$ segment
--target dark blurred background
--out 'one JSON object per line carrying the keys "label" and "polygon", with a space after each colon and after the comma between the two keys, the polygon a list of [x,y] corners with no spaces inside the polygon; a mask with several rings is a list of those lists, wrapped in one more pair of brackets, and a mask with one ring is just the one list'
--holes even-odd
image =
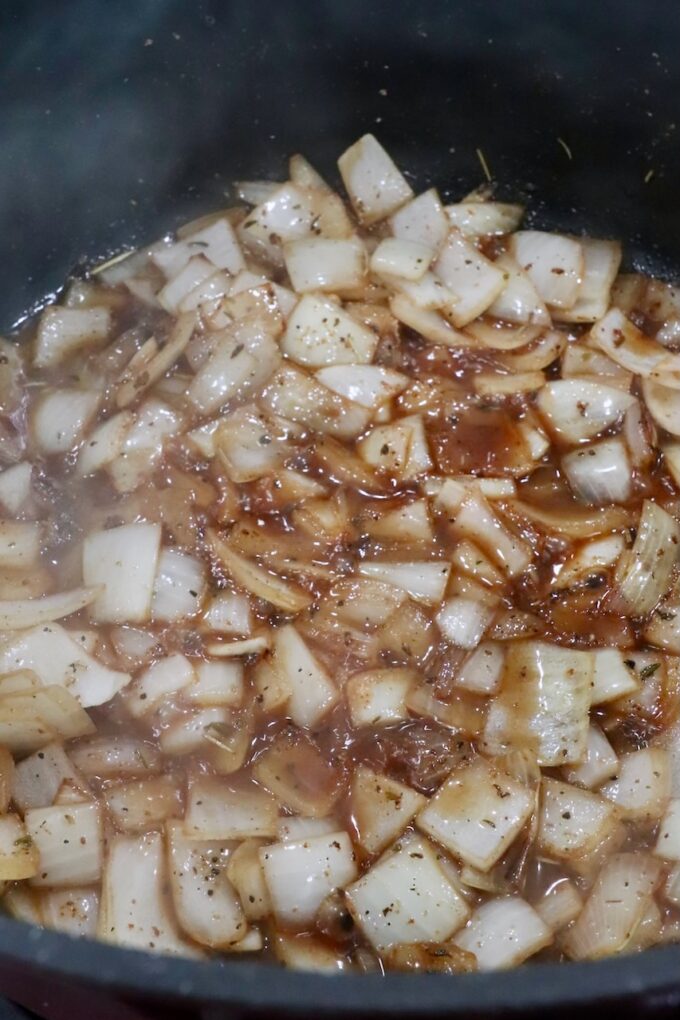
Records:
{"label": "dark blurred background", "polygon": [[679,145],[680,83],[680,3],[631,0],[447,0],[224,2],[217,0],[21,0],[3,0],[0,11],[0,328],[7,328],[75,265],[160,235],[187,217],[221,203],[233,177],[282,176],[285,156],[299,149],[332,175],[336,156],[363,131],[375,131],[419,189],[436,182],[447,197],[459,196],[484,180],[475,150],[482,148],[501,195],[527,198],[535,222],[624,238],[630,258],[671,275],[680,261]]}

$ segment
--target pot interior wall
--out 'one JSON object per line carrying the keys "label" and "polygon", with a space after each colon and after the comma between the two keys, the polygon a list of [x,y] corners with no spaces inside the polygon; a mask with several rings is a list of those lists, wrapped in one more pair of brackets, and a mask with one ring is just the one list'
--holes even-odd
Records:
{"label": "pot interior wall", "polygon": [[332,176],[337,153],[364,131],[375,131],[420,188],[436,182],[447,196],[460,196],[484,180],[476,149],[482,150],[501,196],[526,198],[535,223],[624,238],[629,258],[672,276],[680,227],[680,209],[675,192],[680,166],[677,132],[680,83],[676,46],[680,33],[680,7],[670,0],[642,3],[517,0],[345,1],[283,4],[169,0],[74,0],[68,6],[6,0],[0,13],[1,76],[0,127],[0,240],[4,253],[0,324],[5,329],[77,265],[159,235],[190,215],[220,205],[235,176],[282,175],[286,154],[301,150]]}

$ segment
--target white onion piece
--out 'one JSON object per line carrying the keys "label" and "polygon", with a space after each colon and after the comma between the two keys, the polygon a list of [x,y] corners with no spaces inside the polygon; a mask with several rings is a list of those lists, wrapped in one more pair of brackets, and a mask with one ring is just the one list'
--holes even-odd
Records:
{"label": "white onion piece", "polygon": [[163,549],[159,555],[157,572],[154,584],[151,611],[152,619],[171,622],[195,615],[198,611],[206,586],[205,570],[202,561],[174,549]]}
{"label": "white onion piece", "polygon": [[254,206],[258,205],[268,200],[281,186],[280,182],[265,180],[244,180],[234,182],[234,189],[236,194],[239,199],[247,204]]}
{"label": "white onion piece", "polygon": [[585,757],[581,764],[565,768],[564,773],[566,779],[571,783],[592,789],[598,788],[607,780],[612,778],[617,774],[619,767],[619,761],[613,749],[606,736],[598,726],[591,723],[588,734]]}
{"label": "white onion piece", "polygon": [[396,276],[415,281],[419,280],[428,269],[435,254],[434,249],[420,243],[393,237],[382,240],[371,256],[370,263],[371,271],[380,275]]}
{"label": "white onion piece", "polygon": [[465,200],[459,203],[445,206],[445,211],[450,224],[466,236],[472,237],[505,234],[516,230],[524,214],[524,209],[521,205],[489,201]]}
{"label": "white onion piece", "polygon": [[395,318],[433,343],[456,348],[467,348],[477,346],[472,339],[456,329],[436,311],[422,307],[402,294],[397,294],[390,300],[390,309]]}
{"label": "white onion piece", "polygon": [[337,304],[328,298],[306,295],[299,302],[289,318],[281,345],[284,353],[298,363],[316,368],[337,364],[363,364],[371,361],[377,345],[377,337],[373,332],[360,324]]}
{"label": "white onion piece", "polygon": [[16,814],[6,814],[0,817],[0,881],[17,881],[31,878],[37,875],[40,865],[40,856],[38,847],[21,819]]}
{"label": "white onion piece", "polygon": [[237,657],[249,655],[258,655],[265,651],[270,647],[271,639],[268,634],[264,634],[241,640],[224,643],[213,643],[206,646],[206,653],[213,656],[226,658],[231,657]]}
{"label": "white onion piece", "polygon": [[42,597],[35,599],[0,601],[0,629],[13,630],[32,627],[42,623],[48,623],[72,614],[90,604],[100,592],[101,588],[79,588],[71,591]]}
{"label": "white onion piece", "polygon": [[465,901],[440,865],[436,854],[426,840],[412,836],[401,840],[376,863],[357,881],[347,889],[347,900],[355,920],[365,936],[379,952],[391,946],[421,942],[443,942],[464,924],[470,912]]}
{"label": "white onion piece", "polygon": [[201,661],[195,663],[195,680],[189,687],[184,689],[184,698],[192,703],[204,706],[216,706],[239,707],[242,703],[244,692],[243,667],[241,663],[235,662],[221,662]]}
{"label": "white onion piece", "polygon": [[200,285],[206,282],[215,272],[215,266],[202,254],[194,254],[189,259],[170,279],[156,295],[158,301],[165,310],[171,314],[177,314],[186,298]]}
{"label": "white onion piece", "polygon": [[481,396],[490,397],[519,393],[527,393],[540,390],[546,381],[543,372],[530,372],[515,374],[502,374],[494,373],[481,373],[475,376],[474,385],[475,392]]}
{"label": "white onion piece", "polygon": [[446,308],[445,313],[455,327],[460,328],[487,310],[503,289],[506,281],[503,273],[456,230],[452,230],[443,248],[435,265],[435,273],[455,297],[455,305]]}
{"label": "white onion piece", "polygon": [[662,385],[649,379],[642,379],[642,393],[646,407],[656,424],[672,435],[680,437],[680,401],[678,397],[677,389]]}
{"label": "white onion piece", "polygon": [[96,882],[100,879],[102,864],[102,836],[99,804],[89,803],[30,809],[25,814],[26,828],[38,851],[40,860],[39,872],[32,879],[33,885],[60,886]]}
{"label": "white onion piece", "polygon": [[342,951],[333,949],[325,942],[311,935],[290,934],[282,931],[277,931],[273,939],[273,950],[276,958],[281,965],[293,970],[326,974],[348,971],[350,969],[345,955]]}
{"label": "white onion piece", "polygon": [[202,414],[211,413],[230,400],[236,398],[243,399],[260,388],[269,378],[279,363],[280,355],[277,347],[270,335],[263,329],[260,321],[238,323],[216,335],[217,341],[209,356],[199,369],[188,389],[188,398]]}
{"label": "white onion piece", "polygon": [[603,840],[616,821],[616,814],[612,804],[597,794],[553,779],[544,778],[541,787],[541,805],[539,814],[537,839],[540,850],[548,859],[568,862],[571,858],[592,852]]}
{"label": "white onion piece", "polygon": [[106,340],[112,324],[111,311],[105,307],[67,308],[56,306],[46,308],[41,317],[36,337],[34,363],[37,368],[46,368],[53,367],[72,355],[82,347],[99,344]]}
{"label": "white onion piece", "polygon": [[12,568],[27,569],[39,558],[42,527],[36,522],[30,522],[7,520],[0,520],[0,568]]}
{"label": "white onion piece", "polygon": [[366,134],[343,153],[338,160],[338,167],[353,207],[360,221],[367,225],[385,218],[413,197],[413,191],[390,157],[373,135]]}
{"label": "white onion piece", "polygon": [[128,411],[122,411],[103,422],[92,432],[80,451],[78,458],[77,468],[79,476],[87,476],[92,474],[114,461],[123,451],[128,433],[134,422],[134,415]]}
{"label": "white onion piece", "polygon": [[558,438],[571,443],[577,443],[594,437],[617,421],[636,400],[633,396],[616,388],[597,382],[574,378],[554,381],[545,385],[538,395],[537,406],[548,425]]}
{"label": "white onion piece", "polygon": [[450,572],[450,565],[443,561],[406,563],[402,562],[379,562],[363,561],[358,564],[358,571],[361,576],[374,579],[407,591],[416,601],[432,605],[438,604],[443,597]]}
{"label": "white onion piece", "polygon": [[500,686],[504,665],[505,652],[502,645],[496,642],[486,641],[480,644],[465,661],[459,670],[454,681],[457,687],[482,695],[491,695],[497,692]]}
{"label": "white onion piece", "polygon": [[478,601],[462,596],[458,596],[449,599],[443,604],[436,618],[439,627],[446,639],[457,648],[472,649],[478,645],[487,629],[494,614],[492,610]]}
{"label": "white onion piece", "polygon": [[463,501],[454,522],[456,532],[470,539],[477,544],[511,577],[518,575],[526,569],[531,561],[531,551],[527,544],[506,529],[480,493],[471,492]]}
{"label": "white onion piece", "polygon": [[382,725],[397,722],[408,717],[406,698],[416,678],[415,674],[409,669],[392,668],[371,670],[355,674],[345,683],[345,692],[353,727]]}
{"label": "white onion piece", "polygon": [[562,467],[575,494],[589,504],[603,505],[626,502],[629,498],[632,490],[632,472],[625,443],[617,437],[569,452],[562,459]]}
{"label": "white onion piece", "polygon": [[514,841],[534,808],[534,795],[528,788],[480,756],[472,761],[456,768],[416,818],[418,827],[466,863],[482,871],[488,871]]}
{"label": "white onion piece", "polygon": [[156,772],[160,767],[160,758],[157,748],[153,745],[134,737],[121,735],[115,736],[98,735],[85,741],[80,742],[69,750],[69,757],[79,772],[86,776],[96,776],[102,778],[126,778]]}
{"label": "white onion piece", "polygon": [[262,412],[250,407],[242,407],[226,417],[215,436],[215,444],[222,463],[232,480],[237,483],[253,481],[277,471],[284,459],[294,451],[289,441],[289,428],[277,426],[275,421],[267,419]]}
{"label": "white onion piece", "polygon": [[610,303],[610,292],[618,271],[622,255],[620,242],[593,239],[579,236],[578,241],[582,248],[584,261],[581,282],[576,300],[570,309],[554,310],[554,318],[559,321],[579,323],[592,322],[604,316]]}
{"label": "white onion piece", "polygon": [[74,788],[80,788],[84,801],[90,796],[86,781],[80,774],[64,751],[62,745],[55,743],[44,747],[40,751],[25,758],[16,765],[12,782],[12,798],[17,807],[24,813],[31,808],[39,808],[51,806],[64,782],[70,782]]}
{"label": "white onion piece", "polygon": [[105,805],[118,830],[129,833],[142,832],[158,827],[168,818],[178,817],[181,813],[181,792],[177,787],[175,777],[171,775],[156,775],[146,778],[125,782],[117,782],[105,788],[104,795]]}
{"label": "white onion piece", "polygon": [[490,900],[477,908],[466,928],[455,937],[454,944],[475,955],[478,968],[483,971],[502,969],[516,966],[551,943],[553,938],[552,931],[537,912],[524,900],[516,896],[508,896]]}
{"label": "white onion piece", "polygon": [[594,664],[592,654],[539,641],[517,641],[509,644],[506,653],[506,664],[501,691],[490,707],[485,730],[485,744],[492,754],[512,749],[531,752],[541,766],[558,766],[581,762],[585,755]]}
{"label": "white onion piece", "polygon": [[583,900],[579,891],[572,881],[564,879],[552,885],[534,905],[534,909],[553,932],[559,932],[576,919],[583,907]]}
{"label": "white onion piece", "polygon": [[583,377],[592,381],[599,381],[626,391],[630,391],[633,378],[633,374],[622,367],[593,345],[580,340],[568,344],[563,354],[560,369],[561,378]]}
{"label": "white onion piece", "polygon": [[370,513],[362,525],[372,537],[391,541],[404,542],[411,542],[415,541],[430,542],[434,537],[427,501],[423,500],[417,500],[380,515]]}
{"label": "white onion piece", "polygon": [[414,816],[427,802],[424,796],[407,786],[365,767],[358,767],[352,777],[351,796],[351,809],[360,845],[370,853],[378,853],[397,838],[411,822]]}
{"label": "white onion piece", "polygon": [[283,249],[286,268],[293,288],[297,293],[312,291],[329,291],[334,292],[360,286],[363,282],[367,269],[366,251],[363,242],[357,237],[344,239],[314,237],[288,242]]}
{"label": "white onion piece", "polygon": [[187,264],[193,256],[200,255],[211,263],[216,268],[225,270],[233,275],[244,269],[245,263],[236,236],[229,220],[225,217],[219,217],[202,229],[183,234],[181,240],[169,246],[155,250],[152,256],[152,261],[163,270],[167,277],[175,277]]}
{"label": "white onion piece", "polygon": [[198,943],[214,949],[226,949],[246,935],[247,924],[237,895],[225,873],[230,849],[221,842],[188,840],[183,833],[181,823],[168,823],[166,831],[168,843],[170,882],[173,902],[179,923],[186,934]]}
{"label": "white onion piece", "polygon": [[644,500],[634,546],[623,553],[619,561],[615,577],[620,605],[625,612],[637,616],[643,616],[652,610],[669,589],[672,571],[678,557],[678,543],[680,539],[680,526],[674,518],[651,500]]}
{"label": "white onion piece", "polygon": [[81,643],[74,639],[75,635],[55,623],[40,625],[0,641],[0,674],[22,669],[32,670],[44,685],[58,684],[65,688],[86,708],[105,703],[130,682],[130,677],[127,673],[115,671],[99,662],[85,650]]}
{"label": "white onion piece", "polygon": [[185,656],[180,653],[175,653],[154,662],[136,678],[126,694],[126,703],[129,710],[135,717],[140,717],[153,711],[162,700],[196,681],[193,666]]}
{"label": "white onion piece", "polygon": [[68,452],[80,442],[86,429],[94,417],[101,402],[101,394],[97,392],[68,388],[53,391],[42,396],[35,407],[33,414],[33,428],[39,449],[45,454],[56,454]]}
{"label": "white onion piece", "polygon": [[92,533],[86,538],[83,547],[83,576],[87,586],[103,586],[103,590],[92,605],[90,612],[93,619],[101,623],[145,622],[150,614],[160,549],[161,528],[158,524],[136,523]]}
{"label": "white onion piece", "polygon": [[543,331],[541,326],[532,324],[507,326],[495,320],[485,317],[469,322],[465,328],[465,334],[473,338],[477,344],[490,349],[510,352],[525,347],[538,339]]}
{"label": "white onion piece", "polygon": [[[355,403],[345,399],[328,389],[312,377],[288,363],[275,373],[259,401],[271,412],[316,431],[343,439],[353,439],[366,429],[371,416],[368,410]],[[351,361],[356,360],[352,353]]]}
{"label": "white onion piece", "polygon": [[30,463],[24,462],[5,469],[0,474],[0,506],[14,516],[18,516],[30,498],[32,478],[32,467]]}
{"label": "white onion piece", "polygon": [[517,500],[508,500],[505,508],[525,519],[536,522],[549,531],[574,539],[584,539],[603,534],[622,527],[631,522],[631,515],[623,508],[612,506],[601,508],[571,508],[567,511],[546,509],[537,505]]}
{"label": "white onion piece", "polygon": [[150,350],[150,357],[144,359],[142,364],[137,365],[136,356],[131,360],[118,381],[115,397],[117,407],[123,408],[134,402],[150,387],[168,373],[182,354],[187,350],[196,326],[196,313],[188,309],[196,307],[191,303],[185,308],[186,300],[180,309],[182,313],[176,321],[165,344],[159,350]]}
{"label": "white onion piece", "polygon": [[597,959],[621,951],[625,946],[648,905],[660,873],[660,864],[647,854],[641,853],[616,855],[608,861],[597,877],[582,912],[564,938],[563,947],[570,959]]}
{"label": "white onion piece", "polygon": [[279,808],[276,799],[260,787],[251,784],[233,788],[218,778],[201,777],[194,780],[189,789],[184,825],[186,838],[200,840],[225,840],[246,839],[254,837],[274,837],[277,830]]}
{"label": "white onion piece", "polygon": [[352,882],[357,874],[354,852],[348,834],[342,830],[332,833],[308,838],[298,843],[289,842],[263,847],[260,851],[260,857],[275,917],[284,923],[299,926],[312,921],[319,906],[329,893]]}
{"label": "white onion piece", "polygon": [[556,589],[562,589],[584,582],[588,578],[612,567],[618,560],[625,548],[625,542],[622,535],[615,533],[583,543],[572,556],[561,565],[551,586]]}
{"label": "white onion piece", "polygon": [[533,323],[543,325],[550,325],[550,317],[544,303],[539,296],[529,276],[508,253],[501,253],[493,264],[503,272],[506,278],[503,289],[488,309],[488,314],[499,319],[520,324]]}
{"label": "white onion piece", "polygon": [[315,376],[324,386],[348,400],[370,409],[376,409],[403,390],[408,385],[409,379],[401,373],[376,365],[335,365],[320,369]]}
{"label": "white onion piece", "polygon": [[594,671],[592,679],[591,696],[591,704],[596,705],[607,703],[636,692],[640,685],[634,670],[627,665],[622,652],[615,648],[596,649],[592,653],[594,660]]}
{"label": "white onion piece", "polygon": [[180,938],[164,894],[168,878],[162,834],[155,832],[136,837],[114,835],[110,841],[103,876],[99,919],[97,933],[99,939],[127,947],[183,956],[198,956],[198,951]]}
{"label": "white onion piece", "polygon": [[669,803],[660,824],[657,840],[654,850],[655,855],[670,861],[680,861],[680,799],[674,798]]}
{"label": "white onion piece", "polygon": [[617,777],[604,785],[601,789],[601,793],[615,804],[623,817],[643,822],[658,821],[663,815],[669,802],[671,791],[670,761],[668,752],[663,747],[648,747],[621,756],[619,760],[619,769]]}
{"label": "white onion piece", "polygon": [[395,475],[405,481],[415,478],[431,469],[432,465],[427,438],[422,419],[419,415],[408,415],[388,425],[376,425],[357,445],[358,451],[363,461],[376,468]]}
{"label": "white onion piece", "polygon": [[541,336],[517,350],[512,350],[500,355],[498,360],[512,372],[537,371],[545,369],[560,357],[564,365],[564,357],[568,349],[566,336],[558,330],[549,330],[543,332]]}
{"label": "white onion piece", "polygon": [[203,614],[203,620],[210,630],[225,634],[246,635],[250,634],[252,627],[250,605],[246,596],[234,592],[220,591],[213,596]]}
{"label": "white onion piece", "polygon": [[510,251],[521,267],[527,272],[539,295],[546,304],[564,309],[571,309],[576,301],[583,276],[584,264],[583,249],[577,241],[560,235],[536,231],[518,231],[510,237]]}
{"label": "white onion piece", "polygon": [[326,671],[309,649],[295,628],[290,625],[279,629],[275,633],[273,643],[273,660],[272,665],[279,675],[279,681],[289,693],[287,704],[287,712],[298,726],[307,727],[316,725],[338,699],[337,689]]}
{"label": "white onion piece", "polygon": [[445,212],[438,194],[435,189],[430,189],[403,205],[390,219],[390,223],[394,237],[424,245],[436,251],[440,249],[447,237],[450,229],[450,222]]}
{"label": "white onion piece", "polygon": [[[657,377],[660,365],[669,358],[668,352],[663,346],[648,338],[617,308],[611,308],[605,316],[593,325],[589,334],[592,341],[613,361],[634,374],[646,377]],[[663,372],[659,378],[663,384]]]}
{"label": "white onion piece", "polygon": [[209,530],[207,536],[214,553],[236,583],[257,597],[265,600],[288,612],[297,612],[307,607],[312,600],[309,594],[291,585],[263,568],[258,566],[236,552],[214,531]]}

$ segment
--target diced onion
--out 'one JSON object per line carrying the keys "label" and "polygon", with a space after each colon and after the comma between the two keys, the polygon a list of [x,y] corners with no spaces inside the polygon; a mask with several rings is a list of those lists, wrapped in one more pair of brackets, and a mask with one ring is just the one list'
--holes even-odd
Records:
{"label": "diced onion", "polygon": [[618,437],[575,450],[563,457],[562,462],[563,469],[575,494],[588,503],[604,505],[612,503],[622,503],[628,501],[632,488],[632,474],[625,443]]}
{"label": "diced onion", "polygon": [[678,544],[680,540],[680,526],[672,516],[651,500],[645,500],[638,526],[636,538],[632,548],[625,551],[620,558],[615,577],[620,605],[624,611],[632,615],[642,616],[651,611],[668,590],[674,565],[678,558]]}

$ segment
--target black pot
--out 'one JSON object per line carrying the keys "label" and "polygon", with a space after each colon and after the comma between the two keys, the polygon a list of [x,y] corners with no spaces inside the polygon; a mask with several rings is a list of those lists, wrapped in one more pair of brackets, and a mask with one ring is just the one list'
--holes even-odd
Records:
{"label": "black pot", "polygon": [[[532,223],[624,239],[628,262],[671,277],[680,262],[680,60],[680,5],[676,2],[629,0],[502,0],[270,3],[206,0],[74,0],[66,4],[5,0],[0,10],[0,323],[7,329],[80,265],[162,234],[184,219],[222,204],[232,178],[282,175],[285,155],[301,150],[332,177],[336,155],[366,130],[376,133],[419,190],[435,182],[446,196],[460,196],[484,180],[477,150],[482,151],[502,197],[526,199]],[[164,1002],[164,1017],[199,1015],[213,1020],[245,1014],[451,1016],[551,1010],[555,1016],[617,1002],[618,1012],[677,1007],[680,997],[680,946],[594,964],[526,967],[511,973],[462,976],[325,976],[294,973],[237,959],[205,964],[159,958],[70,939],[0,918],[0,990],[50,1016],[104,1019],[141,1016],[137,1003]]]}

